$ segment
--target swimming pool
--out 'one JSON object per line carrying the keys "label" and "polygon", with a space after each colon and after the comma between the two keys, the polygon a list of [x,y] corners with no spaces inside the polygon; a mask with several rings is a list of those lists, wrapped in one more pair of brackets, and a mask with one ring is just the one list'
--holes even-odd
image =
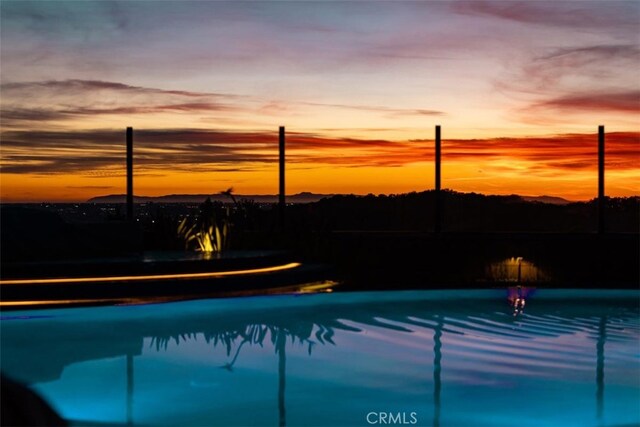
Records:
{"label": "swimming pool", "polygon": [[434,426],[560,426],[634,425],[640,422],[640,334],[639,291],[540,290],[528,297],[523,313],[515,313],[504,290],[467,291],[395,291],[273,296],[206,300],[162,304],[8,312],[1,314],[2,371],[25,383],[45,397],[62,416],[77,423],[202,426],[225,425],[273,425],[358,426],[396,424]]}

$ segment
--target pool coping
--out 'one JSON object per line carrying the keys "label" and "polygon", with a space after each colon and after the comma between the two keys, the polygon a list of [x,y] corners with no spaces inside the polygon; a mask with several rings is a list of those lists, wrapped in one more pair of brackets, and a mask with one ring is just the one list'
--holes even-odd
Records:
{"label": "pool coping", "polygon": [[303,264],[285,251],[261,251],[249,253],[245,256],[211,257],[193,257],[149,259],[144,257],[111,260],[106,263],[104,259],[86,260],[82,262],[66,261],[37,264],[32,263],[11,265],[8,272],[4,267],[0,281],[0,310],[10,310],[32,307],[127,304],[225,296],[271,293],[279,289],[307,289],[329,279],[329,270],[326,266],[315,264]]}

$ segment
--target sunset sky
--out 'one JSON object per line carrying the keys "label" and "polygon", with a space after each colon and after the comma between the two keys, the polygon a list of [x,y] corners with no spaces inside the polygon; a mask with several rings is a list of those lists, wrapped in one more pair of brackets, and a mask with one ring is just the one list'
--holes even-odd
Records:
{"label": "sunset sky", "polygon": [[433,136],[436,123],[443,127],[443,187],[458,191],[496,194],[551,195],[576,200],[593,199],[597,190],[597,125],[604,124],[607,132],[607,195],[614,196],[640,195],[640,3],[607,1],[527,2],[233,2],[187,1],[75,2],[2,0],[0,36],[1,202],[83,201],[96,195],[125,193],[125,127],[133,126],[135,145],[135,194],[148,196],[178,193],[216,193],[231,186],[237,194],[277,194],[277,132],[280,125],[287,127],[287,193],[395,193],[433,189]]}

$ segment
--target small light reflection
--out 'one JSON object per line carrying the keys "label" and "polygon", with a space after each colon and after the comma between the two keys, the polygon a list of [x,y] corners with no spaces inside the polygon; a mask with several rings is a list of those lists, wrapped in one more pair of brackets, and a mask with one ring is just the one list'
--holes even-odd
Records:
{"label": "small light reflection", "polygon": [[526,303],[526,299],[534,292],[534,288],[518,286],[508,288],[508,299],[509,303],[513,309],[513,316],[517,316],[523,314]]}
{"label": "small light reflection", "polygon": [[329,280],[325,280],[325,281],[309,283],[302,286],[298,289],[296,293],[300,294],[313,293],[323,293],[321,292],[329,293],[333,292],[333,287],[335,287],[338,283],[334,281]]}

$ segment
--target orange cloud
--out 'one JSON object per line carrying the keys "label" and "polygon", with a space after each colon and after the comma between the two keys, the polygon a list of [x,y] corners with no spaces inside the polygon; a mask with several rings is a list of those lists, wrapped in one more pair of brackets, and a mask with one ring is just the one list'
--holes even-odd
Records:
{"label": "orange cloud", "polygon": [[[216,170],[221,167],[241,170],[248,164],[273,163],[277,161],[277,136],[275,132],[228,132],[187,129],[135,130],[136,163],[144,169]],[[2,161],[4,173],[59,174],[117,168],[123,160],[123,131],[67,131],[39,132],[10,131],[2,133],[3,145]],[[443,141],[443,159],[473,163],[509,159],[530,163],[540,169],[594,169],[597,152],[597,134],[565,134],[544,137],[523,137],[476,139],[451,139]],[[342,166],[400,166],[418,162],[431,161],[433,157],[433,140],[394,141],[383,139],[364,139],[328,137],[311,133],[287,132],[287,162],[292,163],[311,163]],[[640,167],[640,132],[614,132],[606,135],[606,152],[607,164],[614,169],[631,169]]]}
{"label": "orange cloud", "polygon": [[[456,189],[492,193],[526,192],[531,195],[540,193],[531,181],[558,194],[587,199],[592,192],[597,161],[597,134],[565,134],[544,137],[469,139],[449,139],[443,141],[443,167],[447,186]],[[277,175],[277,132],[229,132],[183,129],[135,130],[135,158],[138,194],[161,194],[168,191],[201,192],[215,180],[221,180],[219,186],[236,183],[247,192],[275,192],[266,182]],[[429,188],[433,155],[433,140],[394,141],[383,139],[334,138],[311,133],[287,132],[287,162],[292,183],[298,191],[321,189],[325,192],[396,192]],[[2,133],[2,196],[4,200],[18,200],[26,182],[31,182],[29,190],[36,198],[52,194],[52,186],[64,187],[64,198],[73,199],[75,194],[90,195],[100,194],[101,187],[120,188],[124,173],[124,131],[99,131],[67,132],[63,131],[41,132],[10,131]],[[628,195],[639,193],[631,185],[640,170],[640,132],[613,132],[606,135],[606,164],[610,194]]]}

